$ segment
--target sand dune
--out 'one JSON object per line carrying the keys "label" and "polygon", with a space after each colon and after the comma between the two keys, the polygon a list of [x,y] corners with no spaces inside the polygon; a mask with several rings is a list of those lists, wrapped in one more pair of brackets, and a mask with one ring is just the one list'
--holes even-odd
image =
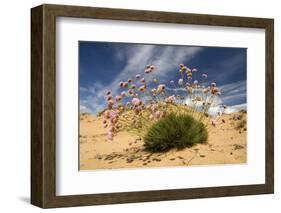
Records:
{"label": "sand dune", "polygon": [[143,151],[143,142],[141,138],[129,132],[119,132],[113,141],[108,141],[106,129],[102,128],[102,117],[98,117],[85,113],[80,115],[80,170],[108,169],[146,167],[160,167],[185,166],[219,164],[229,164],[246,163],[247,149],[246,143],[247,131],[245,123],[246,119],[246,112],[240,112],[222,116],[216,127],[209,126],[209,136],[207,144],[200,144],[193,147],[180,150],[173,150],[163,153],[151,153]]}

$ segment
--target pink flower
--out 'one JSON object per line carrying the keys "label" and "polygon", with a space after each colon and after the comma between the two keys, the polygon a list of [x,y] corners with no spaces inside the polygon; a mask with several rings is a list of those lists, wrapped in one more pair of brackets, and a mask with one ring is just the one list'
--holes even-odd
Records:
{"label": "pink flower", "polygon": [[144,72],[147,73],[147,74],[152,72],[155,68],[155,66],[153,65],[147,65]]}
{"label": "pink flower", "polygon": [[116,102],[118,102],[122,100],[122,96],[116,96],[115,98]]}
{"label": "pink flower", "polygon": [[103,124],[106,124],[107,122],[107,120],[103,120]]}
{"label": "pink flower", "polygon": [[202,74],[202,78],[206,78],[205,79],[209,76],[206,74]]}
{"label": "pink flower", "polygon": [[185,72],[188,68],[186,66],[182,66],[184,67],[181,67],[182,72]]}
{"label": "pink flower", "polygon": [[187,68],[186,72],[187,74],[191,73],[192,75],[192,72],[190,68]]}
{"label": "pink flower", "polygon": [[123,113],[125,110],[123,106],[119,107],[119,113]]}
{"label": "pink flower", "polygon": [[108,101],[112,99],[112,95],[108,95],[106,98],[107,102]]}
{"label": "pink flower", "polygon": [[137,98],[133,98],[132,101],[133,106],[139,106],[141,104],[141,100]]}
{"label": "pink flower", "polygon": [[128,82],[123,82],[123,87],[127,88],[126,87],[128,86]]}
{"label": "pink flower", "polygon": [[114,105],[114,101],[112,100],[110,100],[106,103],[108,104],[108,108],[111,109],[112,109],[113,105]]}
{"label": "pink flower", "polygon": [[221,93],[220,94],[220,89],[217,87],[212,87],[212,92],[211,90],[212,94],[215,94],[220,95]]}
{"label": "pink flower", "polygon": [[124,86],[124,82],[119,82],[119,86],[122,87]]}
{"label": "pink flower", "polygon": [[103,128],[107,128],[109,126],[107,124],[103,124]]}
{"label": "pink flower", "polygon": [[104,117],[105,119],[109,119],[110,117],[110,111],[106,110],[104,113]]}
{"label": "pink flower", "polygon": [[145,79],[143,77],[140,81],[141,83],[145,83]]}
{"label": "pink flower", "polygon": [[151,107],[151,109],[153,112],[157,110],[157,105],[155,104],[154,103]]}
{"label": "pink flower", "polygon": [[179,85],[183,85],[183,79],[181,77],[178,81],[178,83]]}
{"label": "pink flower", "polygon": [[140,87],[139,86],[139,91],[142,92],[144,92],[146,90],[146,86],[144,85]]}
{"label": "pink flower", "polygon": [[159,85],[158,86],[158,87],[156,91],[158,93],[160,93],[164,91],[165,89],[165,84],[161,84]]}
{"label": "pink flower", "polygon": [[176,101],[176,97],[173,95],[171,96],[170,96],[164,100],[168,103],[174,103]]}
{"label": "pink flower", "polygon": [[135,92],[131,89],[129,89],[128,92],[130,95],[134,93]]}
{"label": "pink flower", "polygon": [[144,72],[147,74],[152,72],[153,71],[149,68],[146,68]]}
{"label": "pink flower", "polygon": [[193,67],[192,72],[197,72],[198,71],[195,67],[194,69]]}
{"label": "pink flower", "polygon": [[121,91],[121,96],[124,97],[127,95],[125,91],[123,91],[122,93]]}

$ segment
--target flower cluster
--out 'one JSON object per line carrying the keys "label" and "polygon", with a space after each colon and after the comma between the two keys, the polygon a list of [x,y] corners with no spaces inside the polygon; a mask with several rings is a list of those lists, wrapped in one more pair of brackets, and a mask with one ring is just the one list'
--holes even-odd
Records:
{"label": "flower cluster", "polygon": [[[175,110],[185,110],[193,113],[195,111],[199,112],[202,116],[206,114],[213,105],[216,97],[221,95],[221,91],[215,82],[207,83],[208,75],[205,73],[202,74],[200,79],[196,79],[197,68],[189,68],[183,64],[179,64],[179,78],[171,80],[167,82],[161,82],[159,79],[146,77],[147,74],[155,73],[156,69],[156,65],[150,64],[145,67],[143,75],[138,74],[132,79],[119,82],[119,94],[114,96],[110,90],[105,95],[105,99],[107,103],[107,109],[104,110],[103,117],[103,127],[108,130],[108,139],[113,140],[114,136],[123,128],[127,127],[131,129],[135,128],[140,129],[150,125],[152,121],[156,121],[165,116],[172,108]],[[211,120],[211,125],[216,126],[215,120]],[[222,108],[225,109],[226,105]]]}

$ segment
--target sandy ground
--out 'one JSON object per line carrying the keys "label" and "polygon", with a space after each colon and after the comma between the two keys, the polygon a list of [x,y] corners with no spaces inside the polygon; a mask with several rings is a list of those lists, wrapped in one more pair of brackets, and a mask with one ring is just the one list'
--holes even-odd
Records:
{"label": "sandy ground", "polygon": [[247,149],[246,144],[247,132],[246,125],[240,125],[240,128],[237,128],[242,121],[246,119],[246,112],[234,113],[236,114],[223,115],[216,127],[209,126],[209,136],[207,144],[200,144],[193,147],[180,150],[172,150],[165,153],[155,153],[153,154],[143,151],[143,142],[141,138],[131,133],[125,132],[120,132],[115,136],[113,141],[108,141],[106,131],[102,126],[102,118],[87,114],[81,114],[80,119],[80,170],[107,169],[146,167],[161,167],[184,166],[200,165],[221,164],[235,164],[246,163]]}

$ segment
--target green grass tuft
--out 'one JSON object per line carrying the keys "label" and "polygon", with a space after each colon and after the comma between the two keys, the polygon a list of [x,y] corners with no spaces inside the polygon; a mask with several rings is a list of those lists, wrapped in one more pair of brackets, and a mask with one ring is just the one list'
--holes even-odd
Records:
{"label": "green grass tuft", "polygon": [[173,148],[182,149],[187,147],[191,147],[196,144],[206,142],[208,137],[208,133],[206,128],[202,122],[195,120],[192,116],[184,114],[178,115],[174,113],[170,113],[170,114],[163,118],[162,118],[150,127],[144,137],[144,144],[145,150],[152,152],[164,152],[169,150]]}

